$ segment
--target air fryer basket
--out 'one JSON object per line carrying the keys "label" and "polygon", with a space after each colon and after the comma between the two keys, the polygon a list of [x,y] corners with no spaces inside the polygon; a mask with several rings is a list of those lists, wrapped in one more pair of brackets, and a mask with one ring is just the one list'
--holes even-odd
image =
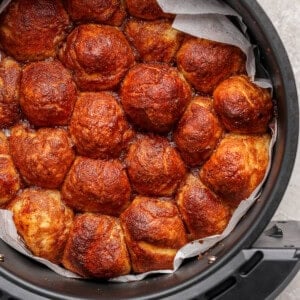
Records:
{"label": "air fryer basket", "polygon": [[[242,15],[254,43],[259,45],[262,62],[269,73],[273,82],[274,90],[274,96],[277,100],[278,106],[278,136],[274,151],[271,171],[265,184],[260,198],[238,225],[231,235],[220,244],[210,251],[209,255],[214,255],[217,259],[213,264],[209,264],[208,256],[204,256],[203,259],[193,259],[186,261],[182,267],[174,274],[149,277],[140,282],[122,283],[115,283],[70,279],[59,276],[45,267],[19,254],[0,241],[0,251],[5,257],[4,262],[0,262],[0,274],[7,283],[7,287],[0,287],[14,295],[13,291],[14,287],[20,287],[27,291],[22,299],[39,299],[43,297],[54,299],[148,299],[169,297],[167,298],[182,299],[193,298],[202,293],[203,289],[213,286],[214,282],[219,282],[221,277],[225,278],[228,267],[243,249],[250,248],[268,224],[282,198],[290,177],[296,155],[299,122],[297,97],[295,83],[290,64],[283,46],[274,28],[260,6],[253,0],[243,0],[239,1],[230,0],[225,1]],[[214,299],[207,294],[205,299]],[[33,295],[29,298],[29,293]]]}

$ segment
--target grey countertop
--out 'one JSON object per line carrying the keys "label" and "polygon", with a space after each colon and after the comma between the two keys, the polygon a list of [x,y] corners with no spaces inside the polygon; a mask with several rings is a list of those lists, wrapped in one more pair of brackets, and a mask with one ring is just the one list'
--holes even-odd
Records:
{"label": "grey countertop", "polygon": [[[295,75],[298,92],[300,96],[300,16],[300,0],[295,0],[291,1],[287,0],[257,0],[273,23],[284,44],[290,59],[293,69]],[[300,148],[298,145],[298,152],[292,176],[284,197],[273,219],[278,220],[300,220]],[[300,300],[300,272],[277,299],[278,300]]]}

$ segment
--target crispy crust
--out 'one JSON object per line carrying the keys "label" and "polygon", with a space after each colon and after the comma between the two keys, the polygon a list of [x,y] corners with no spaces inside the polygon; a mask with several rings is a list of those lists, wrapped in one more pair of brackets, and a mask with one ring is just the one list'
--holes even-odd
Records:
{"label": "crispy crust", "polygon": [[130,141],[134,134],[126,120],[123,112],[114,95],[108,92],[90,93],[82,93],[80,94],[76,103],[70,126],[70,130],[72,138],[75,143],[77,150],[80,155],[87,156],[93,158],[99,158],[103,159],[119,157],[122,151],[127,148],[128,141]]}
{"label": "crispy crust", "polygon": [[191,99],[191,90],[188,84],[177,70],[165,64],[138,64],[129,71],[124,80],[121,89],[121,100],[124,110],[135,124],[143,129],[161,133],[169,131],[182,114]]}
{"label": "crispy crust", "polygon": [[25,241],[27,247],[31,250],[34,255],[42,257],[56,263],[60,263],[65,245],[73,220],[73,214],[72,210],[66,207],[61,200],[59,191],[50,190],[26,189],[14,199],[8,208],[13,212],[13,218],[18,232]]}
{"label": "crispy crust", "polygon": [[36,131],[28,129],[28,128],[22,125],[13,127],[9,141],[10,151],[14,162],[16,166],[26,183],[37,186],[50,189],[57,188],[61,185],[75,157],[70,139],[68,133],[63,129],[47,128],[43,128]]}
{"label": "crispy crust", "polygon": [[173,269],[173,260],[178,249],[187,244],[187,239],[183,223],[179,215],[177,207],[172,200],[167,201],[139,196],[135,198],[131,205],[127,208],[125,212],[121,214],[121,221],[125,234],[126,241],[131,257],[133,271],[139,273],[161,269]]}
{"label": "crispy crust", "polygon": [[131,144],[126,159],[127,168],[129,177],[134,190],[143,195],[152,196],[170,196],[174,194],[179,184],[184,177],[186,172],[185,166],[176,150],[170,145],[167,139],[160,137],[141,136],[140,138]]}
{"label": "crispy crust", "polygon": [[11,2],[5,13],[2,16],[0,20],[0,41],[6,52],[21,61],[34,60],[40,60],[57,55],[56,54],[56,48],[65,36],[65,32],[69,25],[69,18],[60,0],[41,0],[37,1],[27,0],[17,0]]}
{"label": "crispy crust", "polygon": [[124,239],[124,235],[118,219],[108,216],[94,214],[88,213],[76,216],[71,233],[70,233],[65,250],[62,263],[68,269],[79,274],[84,277],[109,278],[128,274],[131,268],[130,261],[126,246]]}
{"label": "crispy crust", "polygon": [[45,61],[41,62],[34,62],[27,65],[23,70],[21,84],[21,93],[20,102],[22,110],[28,119],[33,125],[40,126],[47,126],[49,127],[61,125],[68,125],[76,100],[76,87],[69,72],[67,71],[59,61]]}

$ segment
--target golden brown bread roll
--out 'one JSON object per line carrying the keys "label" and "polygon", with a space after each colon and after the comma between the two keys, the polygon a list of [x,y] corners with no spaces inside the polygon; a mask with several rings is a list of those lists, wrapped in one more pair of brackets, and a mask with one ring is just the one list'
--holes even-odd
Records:
{"label": "golden brown bread roll", "polygon": [[32,125],[41,126],[49,126],[68,125],[76,99],[76,87],[69,72],[67,71],[59,61],[44,61],[42,62],[34,62],[27,65],[23,70],[21,82],[20,102],[22,110]]}
{"label": "golden brown bread roll", "polygon": [[230,206],[235,207],[243,200],[250,196],[250,195],[262,180],[265,174],[269,160],[269,150],[270,137],[268,134],[262,135],[246,135],[228,134],[220,143],[216,150],[205,164],[200,172],[200,177],[203,183],[213,190],[216,194],[225,199]]}
{"label": "golden brown bread roll", "polygon": [[181,74],[176,69],[171,67],[166,64],[139,64],[130,69],[123,82],[121,89],[121,102],[125,111],[136,125],[144,129],[156,132],[168,132],[176,121],[180,118],[191,98],[191,90]]}
{"label": "golden brown bread roll", "polygon": [[59,187],[62,183],[75,157],[69,136],[66,130],[58,128],[44,128],[34,131],[23,125],[20,125],[13,127],[9,143],[11,154],[14,162],[16,166],[26,183],[40,187],[53,189]]}
{"label": "golden brown bread roll", "polygon": [[129,204],[131,192],[131,188],[129,182],[125,169],[120,162],[116,160],[110,161],[97,160],[81,157],[77,157],[66,178],[62,187],[62,197],[66,204],[77,211],[86,212],[94,212],[116,216],[118,216]]}
{"label": "golden brown bread roll", "polygon": [[221,234],[226,227],[231,216],[230,210],[227,204],[223,203],[220,198],[216,196],[213,192],[203,185],[203,183],[196,177],[190,174],[180,188],[177,194],[176,199],[179,210],[185,224],[188,230],[190,239],[193,240],[198,239],[217,234]]}
{"label": "golden brown bread roll", "polygon": [[121,223],[125,234],[125,238],[131,258],[133,271],[137,273],[147,272],[152,270],[167,269],[173,269],[173,261],[177,251],[187,243],[187,239],[185,230],[177,208],[175,204],[172,200],[161,200],[153,198],[138,196],[134,200],[130,206],[121,215]]}
{"label": "golden brown bread roll", "polygon": [[0,153],[0,208],[11,200],[12,200],[19,190],[20,188],[20,179],[12,160],[10,156],[6,154],[1,154],[1,151]]}
{"label": "golden brown bread roll", "polygon": [[116,26],[120,26],[122,23],[126,15],[125,9],[122,0],[84,0],[86,1],[79,0],[66,0],[66,8],[71,18],[75,21],[92,22],[96,22],[109,25]]}
{"label": "golden brown bread roll", "polygon": [[133,136],[133,132],[126,120],[123,112],[114,95],[108,92],[90,93],[81,93],[78,98],[70,124],[70,131],[77,148],[79,154],[93,158],[102,158],[100,159],[114,158],[118,157],[122,151],[126,148],[128,143]]}
{"label": "golden brown bread roll", "polygon": [[222,135],[223,131],[218,119],[212,109],[212,101],[210,98],[200,97],[195,97],[186,110],[174,132],[173,137],[183,159],[190,166],[195,166],[201,164],[206,160],[207,160],[212,153]]}
{"label": "golden brown bread roll", "polygon": [[37,1],[27,0],[16,0],[11,2],[7,9],[0,19],[0,42],[7,53],[13,56],[18,60],[22,61],[31,60],[42,60],[46,58],[55,56],[56,49],[60,42],[64,39],[66,31],[69,25],[69,18],[60,0],[41,0]]}
{"label": "golden brown bread roll", "polygon": [[221,121],[227,130],[237,133],[244,133],[248,134],[257,133],[265,133],[267,130],[269,122],[272,116],[272,112],[273,106],[271,96],[268,90],[262,88],[251,82],[249,78],[245,76],[232,76],[218,85],[213,94],[214,100],[214,109],[218,114]]}
{"label": "golden brown bread roll", "polygon": [[76,215],[65,249],[62,264],[63,262],[64,267],[84,277],[109,278],[128,274],[131,268],[130,261],[126,246],[124,239],[124,235],[118,219],[109,216],[86,213],[81,215]]}
{"label": "golden brown bread roll", "polygon": [[21,73],[21,69],[18,63],[12,59],[8,57],[1,59],[0,66],[0,129],[3,128],[9,127],[15,123],[19,118],[20,114],[19,101],[19,89]]}
{"label": "golden brown bread roll", "polygon": [[4,154],[9,155],[9,146],[7,138],[5,134],[1,131],[0,132],[0,154]]}
{"label": "golden brown bread roll", "polygon": [[164,13],[161,9],[156,0],[126,0],[126,5],[127,9],[131,15],[140,18],[148,20],[154,20],[165,17],[169,17],[167,18],[173,17],[173,15]]}
{"label": "golden brown bread roll", "polygon": [[12,211],[15,224],[18,232],[24,240],[26,245],[31,251],[36,256],[42,257],[56,263],[60,263],[62,258],[64,248],[73,220],[73,214],[72,210],[65,206],[61,199],[59,191],[53,190],[31,189],[33,188],[24,190],[11,202],[8,208]]}
{"label": "golden brown bread roll", "polygon": [[133,51],[130,46],[123,33],[117,28],[110,26],[91,24],[84,24],[77,27],[72,31],[60,52],[60,58],[67,68],[71,69],[73,73],[75,82],[80,89],[86,91],[99,91],[113,88],[117,86],[128,70],[134,63],[134,56]]}
{"label": "golden brown bread roll", "polygon": [[187,38],[183,43],[177,54],[177,63],[179,70],[183,73],[185,77],[195,88],[199,92],[207,94],[212,94],[213,91],[218,84],[225,79],[233,75],[245,73],[245,67],[246,55],[237,47],[208,40],[196,38]]}
{"label": "golden brown bread roll", "polygon": [[176,150],[172,147],[167,139],[160,137],[140,136],[136,141],[131,144],[126,159],[127,169],[130,181],[135,191],[143,195],[154,196],[170,196],[174,194],[180,182],[184,178],[186,171],[185,166]]}
{"label": "golden brown bread roll", "polygon": [[182,37],[182,34],[178,31],[172,28],[172,24],[171,21],[165,20],[149,21],[145,21],[133,19],[130,19],[126,24],[124,31],[127,36],[129,40],[134,46],[137,51],[139,56],[142,61],[147,62],[163,62],[168,63],[173,62],[176,53],[180,45]]}

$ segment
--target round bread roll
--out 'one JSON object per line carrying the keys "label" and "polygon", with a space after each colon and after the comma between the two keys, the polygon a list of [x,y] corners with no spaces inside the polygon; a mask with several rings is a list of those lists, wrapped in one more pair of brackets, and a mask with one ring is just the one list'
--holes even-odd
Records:
{"label": "round bread roll", "polygon": [[130,261],[125,242],[123,232],[118,219],[109,216],[86,213],[75,217],[74,223],[67,242],[62,261],[64,267],[84,277],[109,278],[128,274],[131,268]]}
{"label": "round bread roll", "polygon": [[216,150],[204,165],[200,172],[200,177],[203,183],[214,191],[218,195],[227,201],[228,204],[234,208],[243,200],[249,197],[264,177],[269,161],[269,151],[270,137],[268,134],[262,135],[246,135],[228,134],[220,143]]}
{"label": "round bread roll", "polygon": [[20,102],[22,110],[32,125],[41,126],[46,126],[50,127],[68,124],[71,116],[76,99],[76,87],[69,72],[67,71],[59,61],[45,61],[41,62],[34,62],[27,65],[23,70],[21,82]]}
{"label": "round bread roll", "polygon": [[191,99],[191,89],[182,76],[176,69],[164,64],[138,64],[129,71],[124,80],[121,89],[121,102],[125,111],[136,125],[146,130],[162,133],[170,131],[172,127],[180,117]]}
{"label": "round bread roll", "polygon": [[199,97],[195,97],[186,110],[177,127],[173,135],[174,140],[184,161],[190,166],[195,166],[201,164],[206,160],[207,160],[212,153],[222,135],[223,131],[218,119],[212,110],[212,100],[209,98]]}
{"label": "round bread roll", "polygon": [[176,197],[177,204],[181,215],[189,233],[189,238],[192,240],[198,239],[217,234],[221,234],[226,227],[230,219],[231,215],[229,207],[224,203],[215,194],[202,184],[201,180],[190,174],[180,188]]}
{"label": "round bread roll", "polygon": [[185,166],[176,150],[172,147],[167,139],[160,137],[141,136],[134,142],[130,146],[126,159],[127,169],[130,181],[135,191],[143,195],[154,196],[169,196],[173,195],[182,179],[184,178],[186,171]]}
{"label": "round bread roll", "polygon": [[68,37],[66,42],[60,52],[60,58],[67,68],[71,69],[73,73],[75,82],[80,89],[86,91],[98,91],[111,89],[117,86],[128,70],[134,63],[134,56],[133,51],[130,46],[123,33],[117,28],[109,26],[92,24],[83,24],[75,28]]}
{"label": "round bread roll", "polygon": [[80,155],[87,156],[93,158],[99,158],[103,159],[119,157],[121,153],[127,146],[134,134],[126,120],[123,111],[113,95],[112,93],[106,92],[93,93],[89,92],[80,94],[76,103],[70,126],[71,135],[76,145],[77,150]]}
{"label": "round bread roll", "polygon": [[15,168],[12,160],[10,156],[5,154],[0,154],[0,208],[5,205],[11,200],[12,200],[19,190],[20,188],[20,179],[18,174]]}
{"label": "round bread roll", "polygon": [[92,22],[96,22],[109,25],[116,26],[120,26],[124,20],[126,14],[124,6],[123,1],[119,0],[87,0],[83,1],[79,0],[66,0],[66,8],[71,18],[75,21]]}
{"label": "round bread roll", "polygon": [[272,116],[272,112],[273,106],[271,96],[268,90],[262,88],[251,82],[249,78],[245,76],[234,76],[227,79],[217,86],[213,94],[214,100],[214,108],[223,124],[227,130],[232,132],[249,134],[264,133],[267,131],[269,122]]}
{"label": "round bread roll", "polygon": [[27,246],[35,256],[38,256],[46,259],[54,263],[60,263],[68,235],[73,222],[73,214],[72,210],[65,206],[61,199],[59,191],[53,190],[46,190],[34,189],[26,189],[15,198],[10,204],[8,208],[12,211],[15,225],[18,232],[24,240]]}
{"label": "round bread roll", "polygon": [[139,57],[142,61],[147,62],[160,62],[169,63],[173,62],[176,53],[179,48],[182,38],[182,34],[178,31],[172,28],[172,24],[171,21],[165,20],[149,21],[145,21],[133,19],[130,19],[126,24],[124,31],[129,40],[138,51]]}
{"label": "round bread roll", "polygon": [[245,73],[245,67],[246,55],[237,47],[208,40],[196,38],[187,38],[177,53],[177,64],[179,69],[185,77],[195,88],[199,92],[206,94],[211,94],[215,88],[220,82],[229,77],[236,74],[241,74]]}
{"label": "round bread roll", "polygon": [[140,18],[148,20],[154,20],[165,17],[169,18],[174,16],[173,15],[164,13],[161,9],[156,0],[126,0],[126,3],[127,9],[131,15]]}
{"label": "round bread roll", "polygon": [[9,127],[15,123],[19,119],[20,115],[19,100],[19,87],[20,83],[21,69],[18,63],[12,59],[8,57],[1,59],[0,66],[0,129]]}
{"label": "round bread roll", "polygon": [[166,269],[173,269],[173,261],[177,251],[187,243],[187,239],[185,230],[177,208],[173,201],[167,200],[162,200],[138,196],[134,200],[130,206],[121,215],[121,223],[124,230],[126,243],[128,247],[131,258],[133,271],[137,273],[141,273],[153,270]]}
{"label": "round bread roll", "polygon": [[11,154],[14,162],[25,182],[31,185],[35,185],[40,187],[52,189],[57,188],[61,185],[75,157],[69,136],[66,130],[57,128],[43,128],[36,131],[31,130],[23,125],[20,125],[13,127],[9,142]]}
{"label": "round bread roll", "polygon": [[69,25],[69,18],[60,0],[41,0],[37,1],[27,0],[15,0],[10,3],[6,11],[2,15],[0,21],[0,43],[8,54],[21,61],[34,60],[42,60],[56,55],[56,49],[65,36],[65,32]]}
{"label": "round bread roll", "polygon": [[116,160],[112,161],[95,160],[93,159],[81,157],[77,157],[66,178],[62,187],[62,197],[66,204],[77,211],[86,212],[92,212],[118,216],[129,204],[131,192],[131,188],[129,182],[126,171],[120,162]]}

